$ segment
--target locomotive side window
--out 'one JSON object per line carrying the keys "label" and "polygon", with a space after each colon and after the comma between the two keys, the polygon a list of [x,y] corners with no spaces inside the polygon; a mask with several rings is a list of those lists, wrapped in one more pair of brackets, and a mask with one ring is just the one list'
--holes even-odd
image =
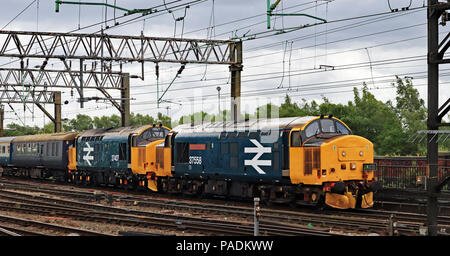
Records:
{"label": "locomotive side window", "polygon": [[301,146],[300,139],[300,131],[293,131],[291,134],[291,147],[299,147]]}
{"label": "locomotive side window", "polygon": [[166,147],[170,147],[170,143],[172,135],[169,135],[165,137],[164,146],[164,147],[168,148]]}
{"label": "locomotive side window", "polygon": [[126,155],[126,143],[120,143],[119,146],[119,160],[127,160]]}
{"label": "locomotive side window", "polygon": [[229,152],[229,145],[228,143],[222,142],[221,144],[220,153],[223,154],[228,154]]}
{"label": "locomotive side window", "polygon": [[238,144],[237,142],[234,142],[230,143],[230,154],[235,155],[239,154],[238,153]]}
{"label": "locomotive side window", "polygon": [[176,143],[177,163],[189,163],[189,143],[179,142],[177,143]]}
{"label": "locomotive side window", "polygon": [[232,142],[229,144],[230,154],[230,165],[229,163],[230,168],[235,169],[236,169],[239,167],[238,154],[238,143],[236,142]]}

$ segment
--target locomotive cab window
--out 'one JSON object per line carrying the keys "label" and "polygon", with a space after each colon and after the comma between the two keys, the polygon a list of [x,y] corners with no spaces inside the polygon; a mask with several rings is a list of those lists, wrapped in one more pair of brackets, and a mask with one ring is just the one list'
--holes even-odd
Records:
{"label": "locomotive cab window", "polygon": [[320,124],[322,133],[336,133],[335,125],[334,124],[334,120],[332,119],[320,119]]}
{"label": "locomotive cab window", "polygon": [[320,134],[324,135],[329,134],[325,136],[336,136],[340,134],[346,135],[351,134],[353,134],[351,132],[343,123],[338,120],[329,118],[321,118],[313,121],[304,129],[304,135],[305,135],[307,139]]}
{"label": "locomotive cab window", "polygon": [[351,133],[342,123],[337,121],[336,123],[337,129],[337,131],[338,133],[346,135],[351,134]]}
{"label": "locomotive cab window", "polygon": [[313,122],[309,124],[305,130],[305,134],[308,138],[313,136],[319,134],[320,132],[319,122],[315,121],[313,121]]}
{"label": "locomotive cab window", "polygon": [[151,127],[146,130],[139,135],[135,137],[134,141],[133,142],[133,147],[145,146],[149,143],[166,137],[166,136],[169,132],[170,131],[163,127]]}

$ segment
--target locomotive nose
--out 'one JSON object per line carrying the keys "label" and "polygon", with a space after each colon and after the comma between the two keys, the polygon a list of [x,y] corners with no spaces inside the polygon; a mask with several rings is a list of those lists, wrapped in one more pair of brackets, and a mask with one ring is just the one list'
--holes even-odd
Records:
{"label": "locomotive nose", "polygon": [[335,208],[345,209],[358,207],[365,208],[373,207],[373,192],[377,190],[382,186],[374,178],[374,174],[376,167],[373,161],[373,144],[365,138],[354,135],[344,135],[328,141],[322,145],[322,151],[328,155],[326,165],[322,167],[330,170],[329,180],[331,189],[326,193],[325,203]]}

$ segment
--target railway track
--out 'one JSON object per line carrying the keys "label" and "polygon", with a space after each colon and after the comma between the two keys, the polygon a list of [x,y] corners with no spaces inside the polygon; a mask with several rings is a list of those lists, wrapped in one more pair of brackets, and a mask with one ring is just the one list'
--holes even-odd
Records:
{"label": "railway track", "polygon": [[[31,214],[43,214],[79,220],[109,223],[115,223],[123,225],[162,227],[177,230],[187,230],[216,235],[253,235],[253,224],[250,222],[239,222],[225,221],[185,216],[175,216],[175,215],[133,210],[87,203],[61,199],[49,198],[33,195],[29,195],[17,192],[0,190],[0,210],[19,212]],[[326,229],[306,227],[298,225],[268,222],[260,224],[260,229],[263,234],[270,235],[316,235],[325,236],[336,235],[331,233]]]}
{"label": "railway track", "polygon": [[[419,214],[410,214],[399,212],[392,212],[368,211],[325,211],[318,213],[318,211],[304,212],[280,210],[264,208],[261,220],[263,224],[267,223],[267,234],[300,235],[312,231],[308,230],[303,233],[297,232],[298,233],[290,232],[287,227],[285,232],[274,230],[273,228],[285,223],[289,223],[299,230],[300,225],[318,227],[323,234],[327,234],[326,229],[336,231],[355,230],[361,232],[377,232],[381,234],[387,234],[390,225],[389,218],[390,214],[395,214],[395,221],[397,224],[397,230],[403,234],[418,234],[421,226],[423,225],[425,217]],[[188,212],[195,212],[198,214],[205,214],[210,213],[228,216],[238,216],[249,220],[253,218],[253,207],[220,205],[201,202],[195,202],[183,200],[173,200],[134,195],[125,195],[122,193],[110,194],[110,200],[117,202],[121,202],[127,205],[137,205],[145,207],[152,207]],[[81,199],[85,201],[92,201],[99,200],[99,195],[104,197],[106,192],[76,190],[47,187],[33,186],[21,183],[7,182],[2,182],[2,187],[12,189],[21,186],[20,190],[25,190],[73,198]],[[79,203],[76,207],[85,209],[88,207],[94,207],[96,211],[115,211],[122,214],[131,214],[130,210],[113,207],[114,209],[103,206]],[[151,215],[151,217],[168,218],[168,216],[145,212],[134,212],[135,215]],[[447,226],[450,221],[446,218],[441,218],[440,222],[444,231],[450,230]],[[68,203],[63,200],[51,199],[58,201],[58,204],[67,206]],[[234,230],[229,234],[238,235],[234,232],[240,229],[233,226]],[[71,202],[71,207],[74,207],[75,202]],[[252,232],[249,228],[247,235]],[[186,224],[186,218],[182,224]]]}
{"label": "railway track", "polygon": [[[92,231],[83,229],[70,227],[61,225],[57,225],[28,219],[15,217],[4,215],[0,215],[0,222],[2,223],[1,227],[6,234],[10,235],[15,235],[19,236],[23,235],[32,236],[60,235],[66,235],[89,236],[106,236],[107,234]],[[29,231],[30,227],[36,228],[45,232]],[[12,225],[20,226],[18,227],[10,226]],[[10,225],[5,225],[7,223]]]}

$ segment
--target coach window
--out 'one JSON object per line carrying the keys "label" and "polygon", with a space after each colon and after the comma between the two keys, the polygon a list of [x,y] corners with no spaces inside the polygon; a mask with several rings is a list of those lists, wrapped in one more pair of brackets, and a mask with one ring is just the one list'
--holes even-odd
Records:
{"label": "coach window", "polygon": [[291,134],[291,147],[299,147],[301,146],[300,139],[300,131],[293,131]]}

